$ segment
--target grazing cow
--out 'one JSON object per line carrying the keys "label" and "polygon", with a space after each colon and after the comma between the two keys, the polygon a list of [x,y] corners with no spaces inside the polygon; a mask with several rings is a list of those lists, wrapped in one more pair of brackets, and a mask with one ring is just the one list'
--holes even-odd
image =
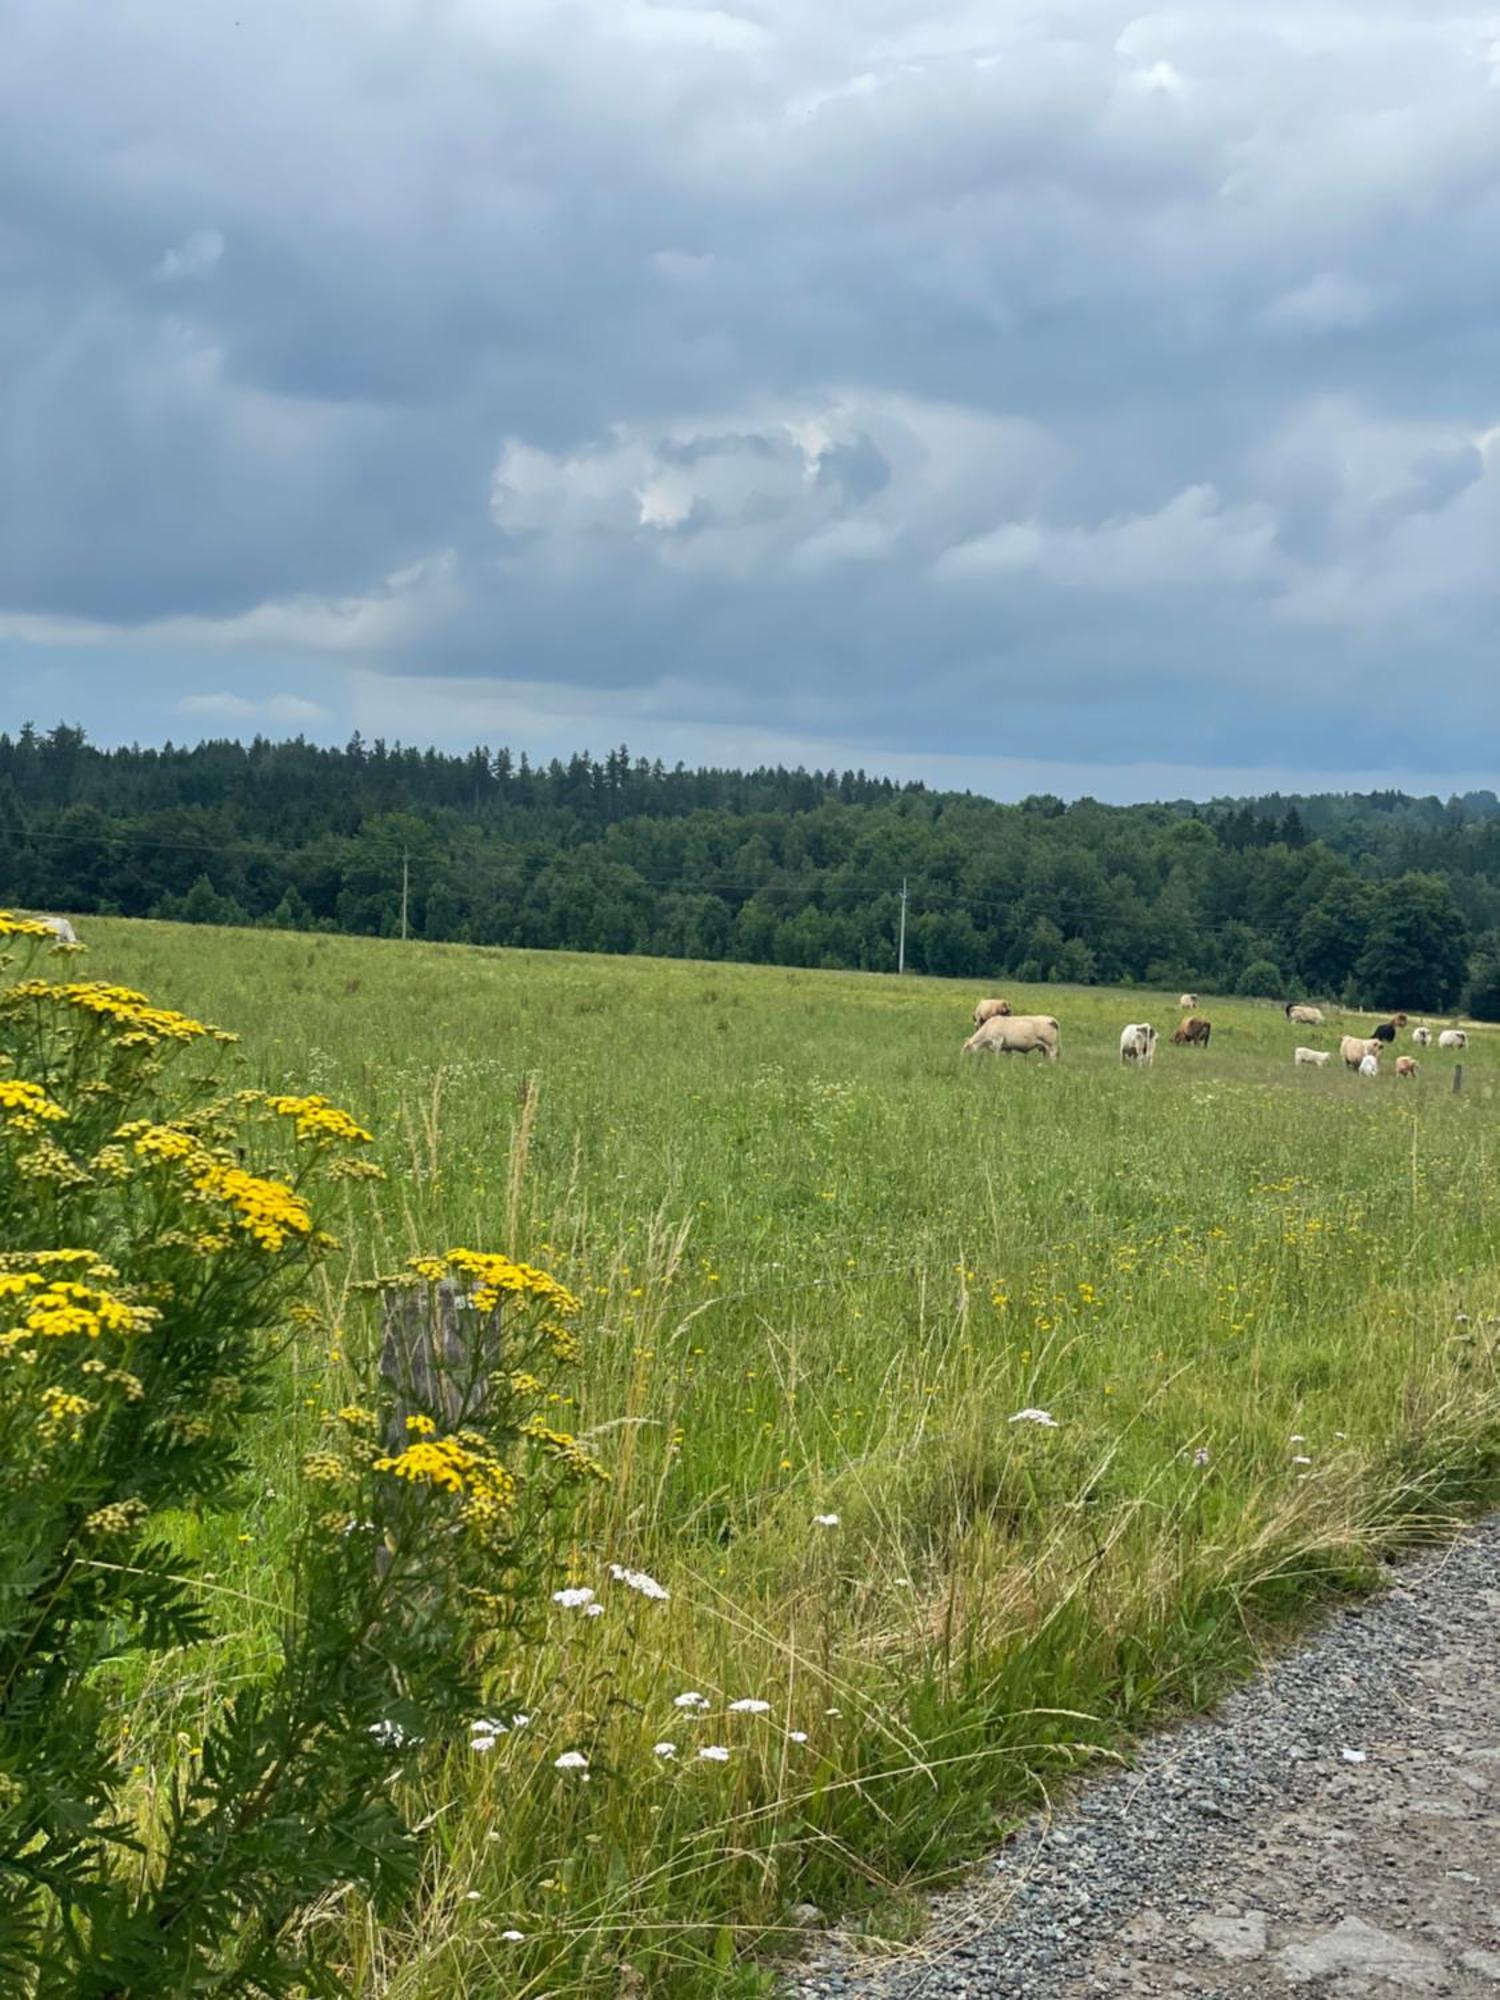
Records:
{"label": "grazing cow", "polygon": [[1158,1037],[1154,1027],[1148,1024],[1129,1024],[1121,1031],[1119,1047],[1121,1063],[1137,1063],[1149,1067],[1153,1062]]}
{"label": "grazing cow", "polygon": [[1171,1038],[1174,1045],[1193,1045],[1206,1049],[1209,1045],[1211,1033],[1211,1024],[1207,1018],[1191,1016],[1179,1023]]}
{"label": "grazing cow", "polygon": [[985,998],[976,1004],[972,1017],[976,1028],[991,1018],[1012,1016],[1011,1002],[1003,998]]}
{"label": "grazing cow", "polygon": [[1326,1067],[1330,1060],[1329,1052],[1299,1046],[1294,1052],[1294,1065],[1303,1066]]}
{"label": "grazing cow", "polygon": [[1326,1022],[1322,1010],[1308,1004],[1287,1003],[1284,1011],[1288,1022],[1304,1025],[1322,1026]]}
{"label": "grazing cow", "polygon": [[1395,1023],[1391,1020],[1377,1025],[1372,1029],[1370,1039],[1383,1044],[1389,1044],[1394,1042],[1397,1031]]}
{"label": "grazing cow", "polygon": [[1358,1069],[1367,1057],[1378,1057],[1382,1045],[1376,1039],[1346,1036],[1341,1039],[1340,1048],[1341,1059],[1349,1069]]}
{"label": "grazing cow", "polygon": [[1418,1066],[1414,1058],[1403,1055],[1396,1058],[1395,1072],[1398,1077],[1409,1078],[1416,1078]]}
{"label": "grazing cow", "polygon": [[1414,1045],[1425,1048],[1430,1045],[1431,1039],[1430,1030],[1424,1026],[1418,1026],[1411,1031],[1411,1039]]}
{"label": "grazing cow", "polygon": [[1358,1069],[1361,1076],[1369,1078],[1379,1077],[1379,1061],[1374,1053],[1366,1053],[1359,1063]]}
{"label": "grazing cow", "polygon": [[1180,995],[1178,1004],[1180,1009],[1192,1011],[1199,1005],[1197,994],[1185,993]]}
{"label": "grazing cow", "polygon": [[1040,1051],[1049,1062],[1058,1062],[1060,1052],[1060,1033],[1058,1021],[1053,1016],[991,1016],[963,1045],[963,1052],[1026,1053]]}
{"label": "grazing cow", "polygon": [[1465,1031],[1456,1029],[1448,1029],[1440,1032],[1438,1039],[1438,1048],[1449,1050],[1461,1050],[1467,1047],[1467,1035]]}

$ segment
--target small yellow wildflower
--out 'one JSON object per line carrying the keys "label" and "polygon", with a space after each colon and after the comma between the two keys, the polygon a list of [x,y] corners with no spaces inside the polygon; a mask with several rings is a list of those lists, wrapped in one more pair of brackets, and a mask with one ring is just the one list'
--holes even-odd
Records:
{"label": "small yellow wildflower", "polygon": [[36,1132],[43,1121],[64,1121],[69,1115],[65,1108],[53,1100],[39,1084],[16,1078],[0,1078],[0,1118],[10,1129],[24,1133]]}
{"label": "small yellow wildflower", "polygon": [[264,1103],[274,1113],[294,1120],[296,1139],[300,1142],[340,1141],[347,1143],[371,1143],[373,1135],[357,1123],[349,1113],[333,1105],[326,1097],[315,1095],[300,1096],[266,1096]]}

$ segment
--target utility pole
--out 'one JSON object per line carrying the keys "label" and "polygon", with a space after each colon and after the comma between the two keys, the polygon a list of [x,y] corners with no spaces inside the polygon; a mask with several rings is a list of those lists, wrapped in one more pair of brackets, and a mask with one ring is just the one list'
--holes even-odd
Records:
{"label": "utility pole", "polygon": [[402,889],[401,902],[401,940],[406,941],[408,937],[409,879],[409,850],[403,847]]}
{"label": "utility pole", "polygon": [[901,894],[900,915],[898,942],[898,976],[904,973],[904,949],[908,893],[907,877],[903,875],[903,882]]}

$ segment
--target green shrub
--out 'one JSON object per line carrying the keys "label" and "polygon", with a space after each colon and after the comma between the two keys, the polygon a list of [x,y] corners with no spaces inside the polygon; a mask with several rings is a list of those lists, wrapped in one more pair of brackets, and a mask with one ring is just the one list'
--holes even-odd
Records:
{"label": "green shrub", "polygon": [[1267,959],[1254,959],[1240,974],[1235,985],[1235,993],[1241,996],[1263,998],[1275,998],[1280,996],[1283,990],[1282,976],[1278,967]]}
{"label": "green shrub", "polygon": [[[574,1359],[573,1298],[547,1274],[471,1250],[414,1260],[383,1287],[431,1298],[457,1280],[463,1365],[440,1380],[442,1410],[423,1408],[408,1377],[326,1415],[322,1442],[303,1459],[303,1502],[285,1573],[264,1580],[274,1641],[260,1664],[216,1696],[163,1781],[147,1787],[109,1687],[131,1665],[217,1637],[213,1590],[184,1546],[186,1521],[237,1500],[250,1419],[273,1410],[285,1346],[320,1329],[304,1293],[316,1264],[336,1247],[322,1216],[345,1182],[374,1174],[365,1130],[326,1099],[225,1088],[226,1035],[119,986],[25,975],[0,988],[0,1706],[0,1990],[61,2000],[338,1990],[325,1941],[336,1931],[306,1921],[321,1899],[351,1886],[387,1912],[417,1878],[423,1847],[401,1808],[406,1770],[473,1727],[508,1731],[514,1708],[484,1699],[544,1597],[558,1510],[597,1470],[577,1443],[536,1418],[545,1372]],[[41,925],[0,913],[0,945],[34,957],[53,942]],[[503,1310],[506,1367],[493,1362]]]}

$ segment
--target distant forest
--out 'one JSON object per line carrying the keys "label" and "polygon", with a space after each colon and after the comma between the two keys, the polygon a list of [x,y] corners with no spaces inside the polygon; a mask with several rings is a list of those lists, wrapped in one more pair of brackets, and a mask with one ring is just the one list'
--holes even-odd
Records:
{"label": "distant forest", "polygon": [[0,735],[0,904],[298,930],[400,935],[432,940],[894,971],[903,881],[907,884],[906,967],[978,981],[1139,983],[1438,1011],[1460,1007],[1500,1020],[1500,801],[1488,790],[1442,801],[1390,792],[1118,807],[1037,795],[1011,805],[843,771],[670,769],[620,751],[534,765],[504,749],[450,755],[355,739],[339,750],[296,740],[99,750],[75,727]]}

